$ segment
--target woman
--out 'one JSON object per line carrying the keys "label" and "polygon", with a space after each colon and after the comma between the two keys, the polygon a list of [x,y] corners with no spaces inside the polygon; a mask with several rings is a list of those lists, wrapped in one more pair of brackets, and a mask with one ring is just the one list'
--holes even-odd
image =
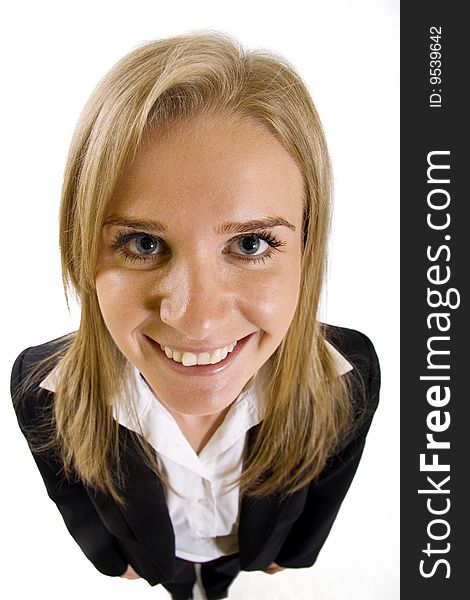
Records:
{"label": "woman", "polygon": [[246,52],[225,35],[205,34],[181,36],[148,44],[124,57],[99,84],[84,110],[72,142],[65,175],[61,209],[61,245],[64,285],[78,294],[82,317],[78,332],[23,352],[15,363],[11,380],[15,409],[51,498],[55,501],[71,534],[98,570],[107,575],[146,579],[152,586],[162,582],[176,600],[191,598],[197,567],[208,598],[226,598],[229,585],[240,570],[263,570],[268,573],[312,565],[326,538],[357,467],[378,397],[379,375],[377,359],[371,342],[359,332],[322,325],[316,318],[325,265],[330,202],[330,166],[320,121],[306,88],[291,66],[280,58],[258,52]]}

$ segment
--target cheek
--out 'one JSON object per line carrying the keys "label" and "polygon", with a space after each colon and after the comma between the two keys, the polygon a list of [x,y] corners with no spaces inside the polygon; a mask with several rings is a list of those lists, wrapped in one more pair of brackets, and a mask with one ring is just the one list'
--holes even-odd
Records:
{"label": "cheek", "polygon": [[264,280],[263,285],[257,284],[245,286],[245,303],[248,319],[254,323],[266,333],[280,341],[287,331],[295,312],[298,303],[300,284],[300,269],[293,268]]}
{"label": "cheek", "polygon": [[113,271],[105,271],[97,274],[96,281],[96,288],[100,309],[105,322],[110,332],[113,337],[119,337],[135,327],[143,318],[144,313],[143,292],[132,276],[125,272]]}

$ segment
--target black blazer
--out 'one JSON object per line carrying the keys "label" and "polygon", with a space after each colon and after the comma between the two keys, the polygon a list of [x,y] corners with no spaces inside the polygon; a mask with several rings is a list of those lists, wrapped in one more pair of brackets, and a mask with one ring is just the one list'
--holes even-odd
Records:
{"label": "black blazer", "polygon": [[[123,574],[128,564],[152,585],[172,580],[175,572],[175,551],[174,534],[165,501],[162,484],[158,478],[138,457],[133,437],[125,427],[119,426],[123,445],[123,464],[126,474],[123,494],[127,508],[120,507],[111,497],[91,489],[79,482],[69,482],[63,478],[60,462],[53,452],[33,452],[33,456],[43,478],[50,498],[55,502],[69,531],[89,559],[100,572],[114,577]],[[366,336],[354,330],[327,326],[326,337],[354,366],[354,372],[363,382],[357,389],[356,406],[364,407],[363,400],[359,401],[360,392],[365,393],[365,415],[353,438],[341,452],[332,458],[318,478],[285,499],[275,494],[261,499],[242,498],[239,525],[239,551],[242,571],[264,570],[273,562],[288,568],[308,567],[312,565],[326,539],[359,463],[372,417],[377,405],[380,380],[378,361],[372,344]],[[51,406],[54,394],[37,387],[37,393],[17,399],[14,404],[20,427],[25,434]],[[12,393],[14,397],[25,377],[36,364],[51,353],[53,344],[49,343],[24,350],[15,361],[12,374]],[[255,426],[249,432],[249,443],[255,439],[260,426]]]}

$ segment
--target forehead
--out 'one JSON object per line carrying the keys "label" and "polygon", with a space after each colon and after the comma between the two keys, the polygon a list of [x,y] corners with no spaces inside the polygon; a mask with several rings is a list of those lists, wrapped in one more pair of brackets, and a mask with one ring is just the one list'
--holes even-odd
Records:
{"label": "forehead", "polygon": [[108,209],[108,215],[124,213],[128,216],[145,216],[157,212],[159,216],[172,217],[182,216],[190,210],[194,213],[202,211],[206,221],[225,216],[229,217],[236,213],[239,217],[254,218],[261,212],[277,213],[282,212],[296,221],[302,213],[303,195],[303,179],[295,160],[290,156],[279,141],[264,127],[246,119],[217,116],[196,118],[169,128],[163,132],[158,130],[146,135],[133,161],[127,165]]}

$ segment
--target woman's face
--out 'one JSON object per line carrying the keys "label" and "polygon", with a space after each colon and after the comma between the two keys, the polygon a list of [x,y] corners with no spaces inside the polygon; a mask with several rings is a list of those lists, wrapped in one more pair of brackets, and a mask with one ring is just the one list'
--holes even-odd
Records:
{"label": "woman's face", "polygon": [[166,134],[156,132],[146,138],[132,163],[127,166],[107,211],[96,277],[96,288],[103,317],[114,341],[130,362],[139,370],[162,403],[172,412],[188,415],[217,415],[232,403],[248,381],[269,358],[280,344],[292,320],[299,297],[303,200],[302,176],[296,164],[270,132],[247,120],[204,116],[170,129]]}

